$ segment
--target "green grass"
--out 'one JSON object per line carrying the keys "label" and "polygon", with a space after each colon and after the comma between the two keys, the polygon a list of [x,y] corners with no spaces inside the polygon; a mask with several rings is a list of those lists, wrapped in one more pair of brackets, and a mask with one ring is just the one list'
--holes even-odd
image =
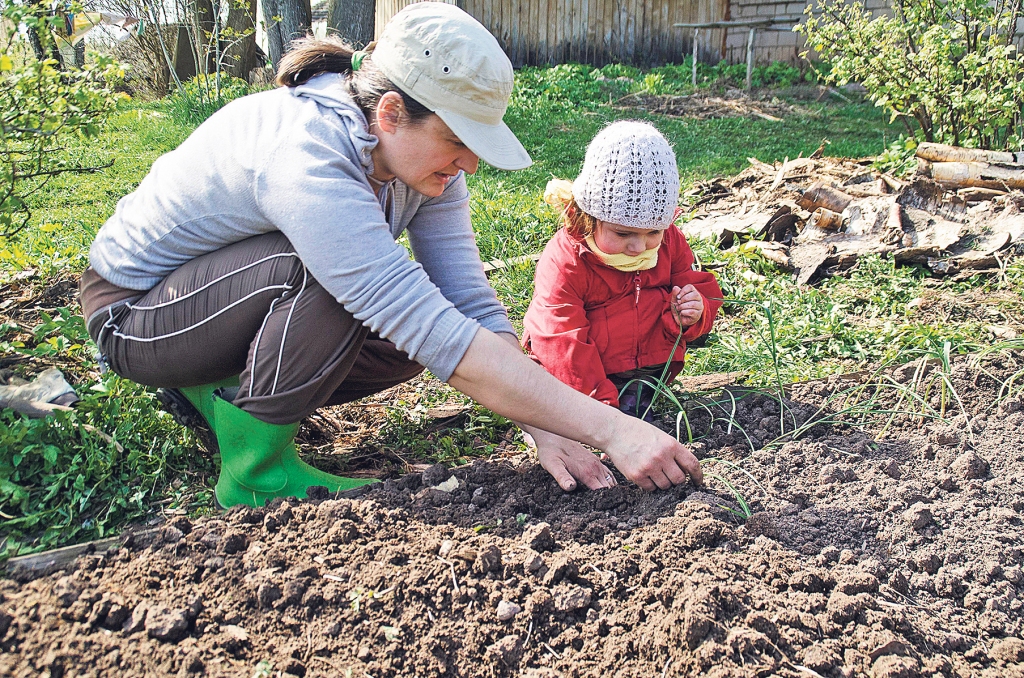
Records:
{"label": "green grass", "polygon": [[[194,439],[159,412],[149,391],[112,376],[100,380],[74,303],[27,322],[0,324],[2,358],[31,358],[30,365],[55,364],[69,374],[86,401],[80,410],[45,421],[29,421],[6,412],[0,417],[0,557],[102,536],[158,509],[210,510],[210,479],[215,465],[196,451]],[[751,385],[768,388],[782,381],[815,377],[949,347],[954,354],[990,344],[987,325],[1020,316],[1023,267],[1012,263],[1003,279],[980,279],[958,284],[928,279],[921,271],[868,257],[847,274],[806,289],[753,254],[724,254],[705,243],[692,243],[702,261],[714,262],[728,302],[707,347],[690,351],[688,373],[749,370]],[[646,117],[664,132],[674,145],[684,185],[743,170],[750,155],[769,162],[810,154],[827,137],[829,155],[860,157],[879,154],[897,137],[878,109],[866,103],[803,105],[810,113],[775,122],[758,119],[680,120],[617,109],[607,103],[634,91],[689,92],[688,67],[668,67],[646,74],[622,67],[523,69],[506,120],[533,156],[535,165],[521,172],[501,172],[484,166],[470,179],[471,207],[482,256],[489,261],[539,252],[558,226],[557,214],[540,200],[544,184],[553,176],[572,179],[579,170],[587,143],[610,120]],[[123,105],[98,139],[67,152],[82,164],[113,165],[92,175],[57,177],[35,198],[33,228],[14,241],[0,241],[0,284],[29,267],[38,270],[39,286],[84,270],[90,241],[120,199],[138,184],[159,155],[177,146],[192,131],[166,102]],[[429,405],[466,399],[441,383],[427,380],[415,401],[394,401],[376,436],[365,444],[407,462],[459,462],[491,452],[505,437],[511,423],[475,406],[452,427],[439,427],[424,414]],[[518,327],[532,295],[533,264],[522,264],[496,271],[490,280]],[[923,298],[961,300],[972,295],[976,306],[953,304],[951,313],[926,313],[911,301]],[[761,77],[782,81],[793,72],[765,73]],[[773,324],[760,306],[771,304]],[[984,300],[986,313],[969,312]],[[709,79],[732,76],[703,71]]]}

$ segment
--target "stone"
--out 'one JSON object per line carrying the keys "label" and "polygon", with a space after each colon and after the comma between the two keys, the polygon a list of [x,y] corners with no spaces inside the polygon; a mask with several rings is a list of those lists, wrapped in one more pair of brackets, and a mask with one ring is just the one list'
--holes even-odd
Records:
{"label": "stone", "polygon": [[538,553],[530,548],[524,556],[523,566],[525,571],[532,572],[536,572],[544,566],[544,558]]}
{"label": "stone", "polygon": [[249,635],[242,627],[235,625],[228,624],[220,626],[220,630],[224,635],[238,643],[246,643],[249,639]]}
{"label": "stone", "polygon": [[989,472],[989,463],[984,459],[972,451],[968,451],[959,456],[950,466],[950,470],[955,474],[967,480],[981,479],[987,476]]}
{"label": "stone", "polygon": [[541,552],[553,550],[555,546],[555,542],[551,532],[550,525],[545,522],[528,525],[524,530],[523,535],[523,542],[530,548],[537,552]]}
{"label": "stone", "polygon": [[903,513],[904,520],[915,530],[920,530],[932,524],[934,519],[930,508],[922,502],[918,502],[914,504]]}
{"label": "stone", "polygon": [[167,608],[163,606],[155,606],[148,610],[145,620],[145,628],[150,638],[166,642],[178,642],[187,635],[188,627],[188,619],[184,610]]}
{"label": "stone", "polygon": [[592,598],[591,590],[576,586],[562,586],[553,591],[554,606],[557,611],[566,612],[570,612],[585,608],[589,606]]}
{"label": "stone", "polygon": [[512,619],[521,612],[521,607],[517,604],[513,602],[502,600],[497,604],[496,615],[498,620],[504,622]]}

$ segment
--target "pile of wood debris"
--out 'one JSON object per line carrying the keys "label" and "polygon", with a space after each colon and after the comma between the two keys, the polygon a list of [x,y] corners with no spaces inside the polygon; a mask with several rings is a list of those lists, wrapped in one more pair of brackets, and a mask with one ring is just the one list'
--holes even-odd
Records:
{"label": "pile of wood debris", "polygon": [[1000,271],[1014,244],[1024,242],[1024,164],[1017,165],[1014,154],[981,155],[992,153],[923,143],[918,150],[918,175],[905,182],[870,168],[871,160],[855,161],[821,157],[824,146],[811,156],[769,165],[750,157],[751,166],[734,178],[698,184],[687,194],[696,206],[696,216],[681,227],[687,237],[713,240],[723,249],[742,246],[755,249],[766,258],[795,273],[801,285],[849,268],[860,256],[875,253],[894,258],[897,263],[923,265],[935,275],[964,279],[979,273]]}
{"label": "pile of wood debris", "polygon": [[721,97],[699,92],[686,96],[642,94],[632,94],[618,101],[618,107],[636,109],[667,116],[695,119],[711,119],[735,117],[757,117],[775,122],[781,121],[784,116],[807,112],[776,98],[758,100],[739,90],[728,90]]}

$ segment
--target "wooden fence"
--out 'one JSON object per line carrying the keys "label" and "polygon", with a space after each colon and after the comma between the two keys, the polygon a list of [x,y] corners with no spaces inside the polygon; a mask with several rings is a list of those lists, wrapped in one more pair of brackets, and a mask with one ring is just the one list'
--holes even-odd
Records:
{"label": "wooden fence", "polygon": [[[710,22],[726,18],[728,0],[447,0],[459,6],[480,21],[497,39],[515,66],[553,64],[572,61],[598,65],[615,62],[646,66],[680,62],[692,49],[692,32],[673,27],[674,23]],[[726,48],[724,31],[702,31],[698,41],[698,56],[703,60],[714,62],[721,58]],[[376,28],[378,35],[385,22],[412,0],[377,0]]]}

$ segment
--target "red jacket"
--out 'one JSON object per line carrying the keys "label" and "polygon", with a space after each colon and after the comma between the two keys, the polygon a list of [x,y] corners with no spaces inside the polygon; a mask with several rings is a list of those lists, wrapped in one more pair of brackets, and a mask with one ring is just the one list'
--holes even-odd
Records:
{"label": "red jacket", "polygon": [[673,225],[665,231],[655,268],[634,273],[620,271],[606,265],[579,240],[560,229],[546,247],[536,269],[534,296],[524,318],[523,344],[531,356],[562,382],[605,403],[618,407],[618,391],[607,375],[666,363],[681,329],[671,314],[669,298],[672,287],[692,284],[704,298],[704,313],[696,324],[686,329],[673,359],[675,372],[682,367],[687,342],[709,333],[720,305],[721,289],[712,273],[693,271],[694,256],[683,234]]}

